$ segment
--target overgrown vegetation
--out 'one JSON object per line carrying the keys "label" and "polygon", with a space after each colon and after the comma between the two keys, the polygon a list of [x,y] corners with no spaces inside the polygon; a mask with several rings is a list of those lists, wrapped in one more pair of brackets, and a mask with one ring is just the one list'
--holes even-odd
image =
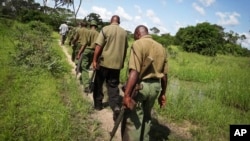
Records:
{"label": "overgrown vegetation", "polygon": [[[156,35],[161,31],[156,27],[148,27],[155,35],[152,37],[167,47],[171,45],[176,45],[181,47],[184,51],[189,52],[194,52],[203,55],[210,56],[214,56],[222,54],[224,55],[245,56],[250,56],[250,50],[241,46],[240,41],[246,40],[246,36],[243,34],[241,35],[233,31],[225,32],[223,27],[216,24],[211,24],[207,22],[202,22],[204,23],[199,23],[193,26],[189,26],[179,29],[175,36],[170,35],[169,33],[165,33],[161,35]],[[5,17],[17,20],[24,23],[27,23],[33,20],[44,22],[52,27],[54,31],[58,32],[58,28],[62,22],[67,21],[69,26],[76,26],[78,21],[82,21],[82,20],[90,22],[92,19],[96,20],[99,26],[98,29],[99,30],[106,25],[110,23],[102,20],[99,14],[95,13],[91,13],[82,19],[76,19],[76,13],[74,5],[74,1],[70,0],[54,0],[55,4],[55,8],[48,7],[45,5],[41,6],[38,2],[37,4],[34,0],[24,1],[26,0],[11,0],[13,1],[4,0],[2,5],[0,5],[0,17]],[[72,10],[61,7],[66,5],[69,6],[73,6],[74,11],[70,11]],[[133,31],[126,31],[129,33],[129,37],[131,37]]]}
{"label": "overgrown vegetation", "polygon": [[[63,53],[58,44],[59,35],[51,37],[54,40],[49,40],[41,37],[41,36],[46,28],[42,30],[37,29],[37,25],[44,27],[39,23],[23,25],[16,22],[9,21],[5,19],[0,19],[0,40],[1,44],[0,49],[0,62],[1,66],[0,71],[0,128],[0,140],[78,140],[93,140],[98,137],[102,136],[98,127],[100,126],[98,122],[90,118],[91,108],[92,104],[88,101],[83,99],[75,78],[70,75],[69,76],[71,69],[66,61]],[[49,70],[48,66],[54,61],[57,67],[53,67]],[[53,56],[61,58],[55,62]],[[4,23],[12,23],[14,26],[8,26]],[[46,35],[50,36],[51,32],[46,34]],[[29,60],[26,58],[32,58]]]}
{"label": "overgrown vegetation", "polygon": [[[176,50],[174,57],[169,56],[169,64],[170,68],[169,77],[169,83],[167,93],[167,105],[165,110],[159,109],[159,106],[156,105],[157,110],[164,119],[169,122],[175,122],[184,124],[184,122],[189,121],[191,125],[188,125],[189,130],[192,134],[192,140],[200,140],[204,141],[213,140],[228,140],[229,136],[229,125],[234,124],[250,124],[250,105],[249,103],[250,99],[249,95],[250,91],[249,87],[250,83],[249,81],[250,77],[249,73],[250,67],[250,58],[219,55],[215,57],[207,57],[199,55],[195,53],[186,53],[178,50],[175,46],[171,46],[172,50]],[[178,137],[172,136],[170,135],[170,140],[180,140]]]}
{"label": "overgrown vegetation", "polygon": [[63,67],[61,60],[61,56],[59,56],[57,52],[56,53],[53,49],[51,45],[52,40],[51,33],[52,35],[52,30],[50,27],[43,23],[37,21],[33,21],[29,23],[24,25],[19,24],[15,26],[15,32],[14,37],[12,42],[14,43],[15,51],[13,55],[12,54],[14,61],[14,65],[24,66],[28,69],[39,68],[44,69],[50,71],[53,75],[54,76],[60,76],[62,72],[66,71]]}
{"label": "overgrown vegetation", "polygon": [[[60,8],[56,10],[48,8],[44,14],[44,8],[34,2],[25,8],[26,1],[18,1],[18,3],[7,3],[16,7],[16,11],[12,12],[10,6],[0,6],[1,17],[6,17],[13,20],[0,19],[0,102],[0,140],[93,140],[98,137],[102,136],[97,122],[88,118],[91,104],[82,98],[75,80],[70,74],[70,68],[65,60],[62,52],[58,45],[59,34],[50,34],[54,31],[57,31],[58,27],[61,22],[69,17],[71,12]],[[204,141],[217,140],[228,140],[229,136],[229,124],[250,124],[250,99],[249,94],[250,76],[249,72],[250,68],[249,50],[237,44],[237,40],[244,39],[244,36],[240,36],[234,32],[224,33],[221,27],[207,23],[202,23],[196,25],[180,29],[176,36],[172,36],[168,34],[160,35],[153,35],[153,38],[163,44],[168,51],[169,63],[169,80],[167,94],[167,104],[166,109],[160,109],[156,104],[155,106],[158,112],[162,117],[164,121],[176,123],[185,128],[192,133],[192,137],[188,138],[177,136],[173,133],[168,136],[169,140],[200,140]],[[121,75],[121,83],[125,82],[127,78],[127,57]],[[130,46],[133,41],[131,32],[128,31],[130,39]],[[26,24],[21,24],[16,21],[20,21]]]}

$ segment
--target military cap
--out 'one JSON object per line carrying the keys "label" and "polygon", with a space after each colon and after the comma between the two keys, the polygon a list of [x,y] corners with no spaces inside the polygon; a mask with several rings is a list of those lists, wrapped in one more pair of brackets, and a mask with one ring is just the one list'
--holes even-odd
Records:
{"label": "military cap", "polygon": [[97,26],[97,22],[94,20],[93,19],[90,23],[90,25],[92,25]]}

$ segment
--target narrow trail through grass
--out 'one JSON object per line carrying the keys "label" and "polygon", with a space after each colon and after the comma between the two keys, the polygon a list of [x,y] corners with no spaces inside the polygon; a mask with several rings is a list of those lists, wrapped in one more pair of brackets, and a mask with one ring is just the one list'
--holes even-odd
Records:
{"label": "narrow trail through grass", "polygon": [[[112,112],[110,108],[108,107],[107,107],[100,111],[94,111],[91,116],[91,117],[99,122],[100,122],[102,130],[103,130],[103,134],[104,138],[102,139],[96,139],[96,141],[104,141],[109,140],[110,134],[109,136],[109,132],[111,132],[114,125],[114,123],[112,119]],[[72,75],[76,75],[75,68],[75,63],[71,61],[71,55],[70,55],[67,47],[65,46],[61,46],[62,49],[66,56],[69,63],[72,67]],[[87,98],[88,100],[92,102],[93,100],[92,93],[87,95],[83,91],[82,85],[79,82],[79,87],[81,87],[81,91],[82,91],[83,98]],[[119,127],[115,136],[113,139],[113,141],[121,141],[120,131],[120,127]]]}

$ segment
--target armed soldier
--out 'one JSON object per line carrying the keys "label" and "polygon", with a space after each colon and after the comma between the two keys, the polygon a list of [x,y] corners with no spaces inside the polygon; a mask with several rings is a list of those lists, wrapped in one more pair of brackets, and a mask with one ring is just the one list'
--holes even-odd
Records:
{"label": "armed soldier", "polygon": [[77,32],[81,27],[81,23],[79,22],[78,22],[76,27],[72,27],[68,35],[69,36],[68,39],[69,46],[73,47],[72,48],[71,60],[74,62],[76,58],[76,55],[78,54],[75,54],[77,46],[77,44],[74,44],[72,43]]}
{"label": "armed soldier", "polygon": [[[150,140],[149,133],[151,121],[151,111],[155,102],[158,96],[158,102],[162,108],[166,103],[166,99],[165,95],[167,86],[167,68],[168,70],[166,52],[163,46],[157,42],[153,40],[151,36],[148,33],[148,29],[145,25],[140,25],[135,28],[134,37],[135,41],[132,46],[129,61],[129,77],[127,82],[125,91],[123,99],[123,104],[126,108],[123,119],[121,127],[122,131],[122,141],[146,141]],[[141,74],[142,68],[144,62],[148,57],[152,58],[153,62],[143,74]],[[137,94],[132,97],[131,94],[135,88],[138,82],[138,79],[141,79],[142,89],[137,91]],[[140,73],[141,78],[139,76]]]}
{"label": "armed soldier", "polygon": [[89,87],[88,86],[90,85],[89,78],[89,70],[91,66],[93,58],[93,56],[95,48],[95,42],[99,34],[99,32],[97,30],[97,26],[98,26],[96,21],[94,20],[93,19],[90,23],[90,28],[88,38],[88,44],[86,46],[82,46],[79,51],[77,57],[77,58],[81,58],[81,64],[82,72],[81,70],[82,83],[84,88],[84,92],[86,93],[90,93],[91,91]]}
{"label": "armed soldier", "polygon": [[93,63],[93,67],[96,71],[96,76],[93,95],[94,103],[94,108],[97,110],[101,110],[103,107],[103,100],[104,96],[103,91],[103,85],[104,81],[106,82],[108,97],[109,105],[113,111],[113,119],[115,120],[120,111],[120,96],[118,87],[120,79],[120,71],[123,67],[127,49],[128,46],[127,33],[123,28],[119,26],[120,22],[120,17],[117,15],[112,16],[112,17],[109,25],[102,28],[96,41],[96,46],[94,54]]}
{"label": "armed soldier", "polygon": [[75,63],[77,67],[76,72],[77,73],[81,72],[81,68],[78,66],[81,66],[81,60],[78,55],[79,50],[83,47],[85,48],[88,45],[89,31],[87,28],[87,22],[83,21],[80,23],[81,27],[78,31],[77,29],[77,31],[72,42],[72,44],[76,44],[77,46],[75,52],[76,56],[77,54],[76,58]]}

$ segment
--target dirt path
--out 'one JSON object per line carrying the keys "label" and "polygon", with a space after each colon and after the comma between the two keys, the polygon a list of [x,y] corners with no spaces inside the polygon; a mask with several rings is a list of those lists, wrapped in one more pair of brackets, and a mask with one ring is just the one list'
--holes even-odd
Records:
{"label": "dirt path", "polygon": [[[107,141],[105,140],[109,139],[109,132],[111,132],[114,125],[112,113],[111,109],[108,106],[100,111],[94,111],[91,116],[94,120],[95,119],[101,123],[101,127],[104,132],[103,131],[103,135],[105,139],[96,139],[96,141]],[[69,63],[72,67],[72,71],[71,69],[72,75],[76,75],[75,68],[75,63],[71,61],[71,55],[70,55],[67,47],[65,46],[61,46],[62,49],[66,56]],[[119,127],[113,139],[113,141],[121,141],[120,132],[120,127]],[[92,103],[93,99],[92,94],[87,94],[89,95],[83,94],[84,97],[87,97]]]}

